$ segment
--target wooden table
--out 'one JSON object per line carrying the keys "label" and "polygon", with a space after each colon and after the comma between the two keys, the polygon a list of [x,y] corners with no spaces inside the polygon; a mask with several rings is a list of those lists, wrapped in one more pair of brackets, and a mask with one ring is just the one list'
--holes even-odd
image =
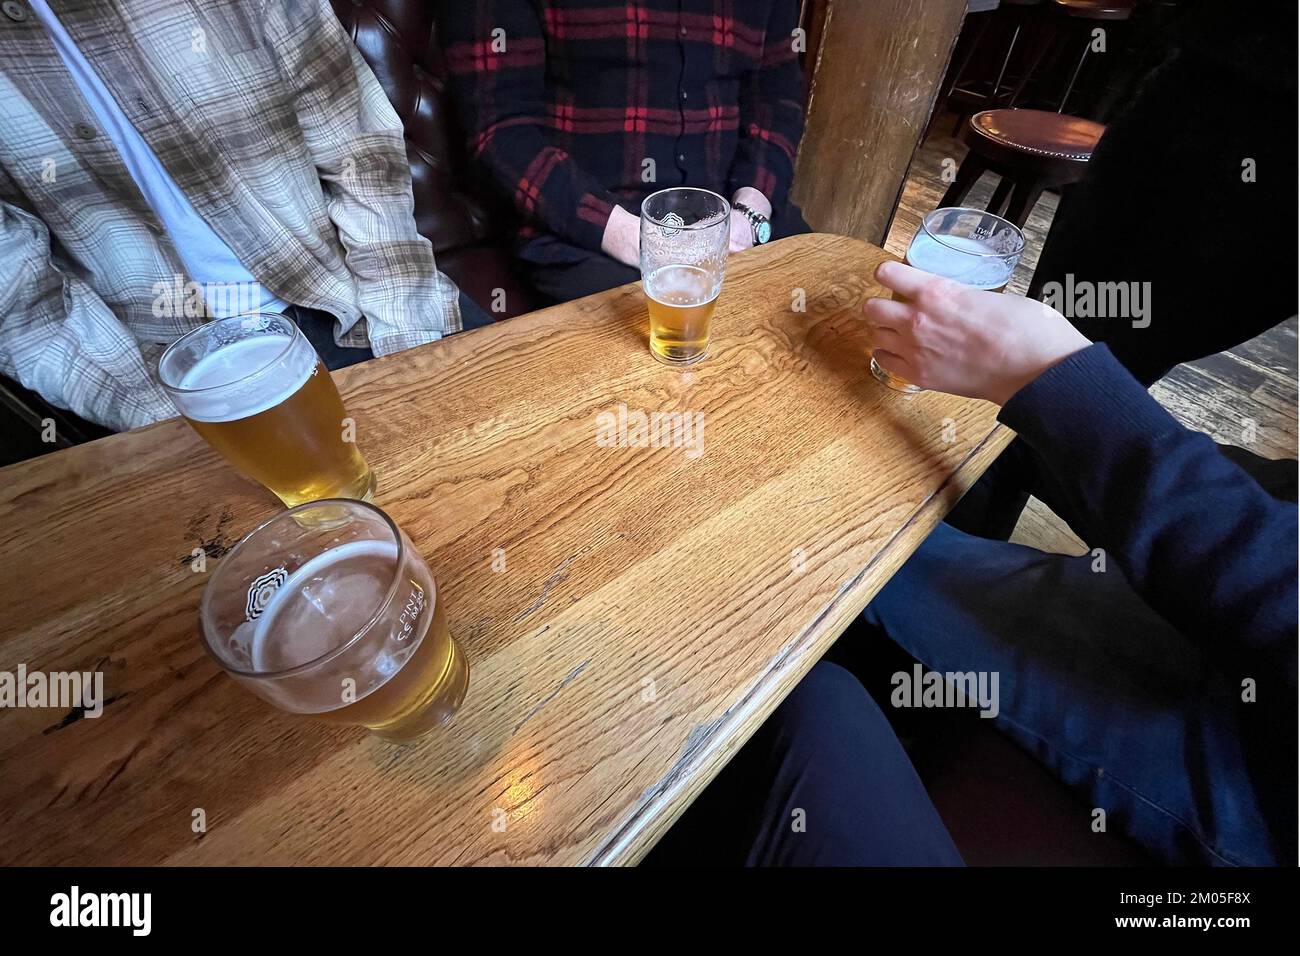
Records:
{"label": "wooden table", "polygon": [[[895,395],[870,379],[858,304],[879,290],[870,277],[886,253],[854,239],[813,234],[734,256],[715,317],[711,357],[690,371],[671,370],[650,359],[643,296],[635,284],[338,373],[364,451],[381,478],[377,498],[429,559],[472,671],[466,706],[448,729],[416,747],[396,748],[362,732],[277,712],[224,676],[199,646],[196,611],[206,577],[237,539],[278,508],[269,494],[235,474],[178,419],[0,470],[0,670],[103,670],[109,702],[98,720],[49,709],[0,709],[0,863],[108,864],[327,863],[426,864],[612,864],[637,862],[820,656],[1010,438],[989,405],[938,394]],[[704,451],[599,445],[598,415],[618,409],[704,413]],[[193,548],[208,555],[206,573],[191,570]],[[807,311],[791,309],[801,289]]]}

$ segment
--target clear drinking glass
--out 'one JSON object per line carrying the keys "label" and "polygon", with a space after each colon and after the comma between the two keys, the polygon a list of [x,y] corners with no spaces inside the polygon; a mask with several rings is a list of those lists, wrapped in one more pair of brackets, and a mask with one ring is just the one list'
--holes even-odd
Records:
{"label": "clear drinking glass", "polygon": [[469,672],[465,657],[451,636],[432,572],[407,537],[380,508],[344,498],[306,503],[281,513],[255,529],[220,561],[203,594],[200,611],[203,637],[208,654],[234,679],[282,710],[365,727],[391,742],[411,742],[450,720],[465,696]]}
{"label": "clear drinking glass", "polygon": [[711,318],[723,283],[729,243],[731,205],[724,197],[703,189],[682,187],[657,191],[643,201],[640,219],[640,262],[650,321],[650,345],[655,359],[671,365],[688,365],[699,361],[707,355]]}
{"label": "clear drinking glass", "polygon": [[[1004,290],[1019,261],[1024,245],[1023,233],[1013,223],[986,211],[963,207],[948,207],[934,210],[925,217],[906,254],[907,263],[916,268],[980,289],[1000,292]],[[884,384],[899,391],[916,392],[921,388],[889,373],[872,356],[870,365],[873,375]],[[908,301],[896,292],[891,298],[901,301]]]}
{"label": "clear drinking glass", "polygon": [[348,417],[335,384],[313,348],[294,323],[278,313],[252,313],[210,321],[178,339],[164,352],[159,364],[159,379],[182,415],[200,435],[242,473],[273,491],[288,506],[327,497],[345,497],[369,500],[375,491],[375,477],[355,443],[355,423]]}

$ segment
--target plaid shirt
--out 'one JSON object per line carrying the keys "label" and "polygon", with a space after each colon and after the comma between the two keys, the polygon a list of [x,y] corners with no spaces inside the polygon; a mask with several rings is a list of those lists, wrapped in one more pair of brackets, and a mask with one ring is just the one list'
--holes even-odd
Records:
{"label": "plaid shirt", "polygon": [[[126,115],[193,205],[263,287],[286,302],[327,311],[340,318],[340,344],[368,344],[381,356],[460,330],[457,288],[435,268],[431,244],[417,233],[402,123],[325,0],[52,0],[52,9]],[[205,320],[157,306],[157,283],[185,282],[183,262],[32,11],[15,1],[0,16],[0,369],[58,406],[114,428],[130,428],[176,414],[154,379],[157,360],[166,344]]]}
{"label": "plaid shirt", "polygon": [[598,250],[615,203],[637,214],[641,198],[658,189],[681,185],[699,186],[729,196],[742,186],[756,188],[779,209],[786,200],[803,123],[802,75],[795,47],[798,0],[516,0],[447,3],[441,10],[443,42],[460,112],[471,137],[471,152],[512,196],[526,223],[522,238],[546,231],[584,249]]}

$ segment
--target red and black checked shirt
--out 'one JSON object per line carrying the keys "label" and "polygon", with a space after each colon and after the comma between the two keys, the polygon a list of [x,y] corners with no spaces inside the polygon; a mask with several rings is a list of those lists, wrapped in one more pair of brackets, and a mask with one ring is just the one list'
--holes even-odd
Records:
{"label": "red and black checked shirt", "polygon": [[597,0],[482,0],[443,4],[441,31],[458,107],[471,140],[471,153],[511,195],[526,224],[521,238],[548,232],[585,249],[598,250],[615,202],[638,214],[641,198],[658,189],[689,184],[730,196],[742,186],[757,188],[779,209],[786,199],[803,122],[802,74],[795,47],[799,0],[644,0],[619,3]]}

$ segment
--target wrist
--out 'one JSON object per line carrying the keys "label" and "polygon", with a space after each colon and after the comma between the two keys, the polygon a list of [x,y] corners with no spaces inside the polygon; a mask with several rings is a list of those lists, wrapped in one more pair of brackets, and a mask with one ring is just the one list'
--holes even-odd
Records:
{"label": "wrist", "polygon": [[753,187],[742,187],[733,194],[732,200],[733,204],[739,203],[748,207],[764,217],[770,219],[772,214],[772,205],[765,195]]}
{"label": "wrist", "polygon": [[639,218],[616,204],[607,222],[601,244],[601,250],[613,258],[630,265],[636,264],[639,259],[639,250],[640,228]]}

